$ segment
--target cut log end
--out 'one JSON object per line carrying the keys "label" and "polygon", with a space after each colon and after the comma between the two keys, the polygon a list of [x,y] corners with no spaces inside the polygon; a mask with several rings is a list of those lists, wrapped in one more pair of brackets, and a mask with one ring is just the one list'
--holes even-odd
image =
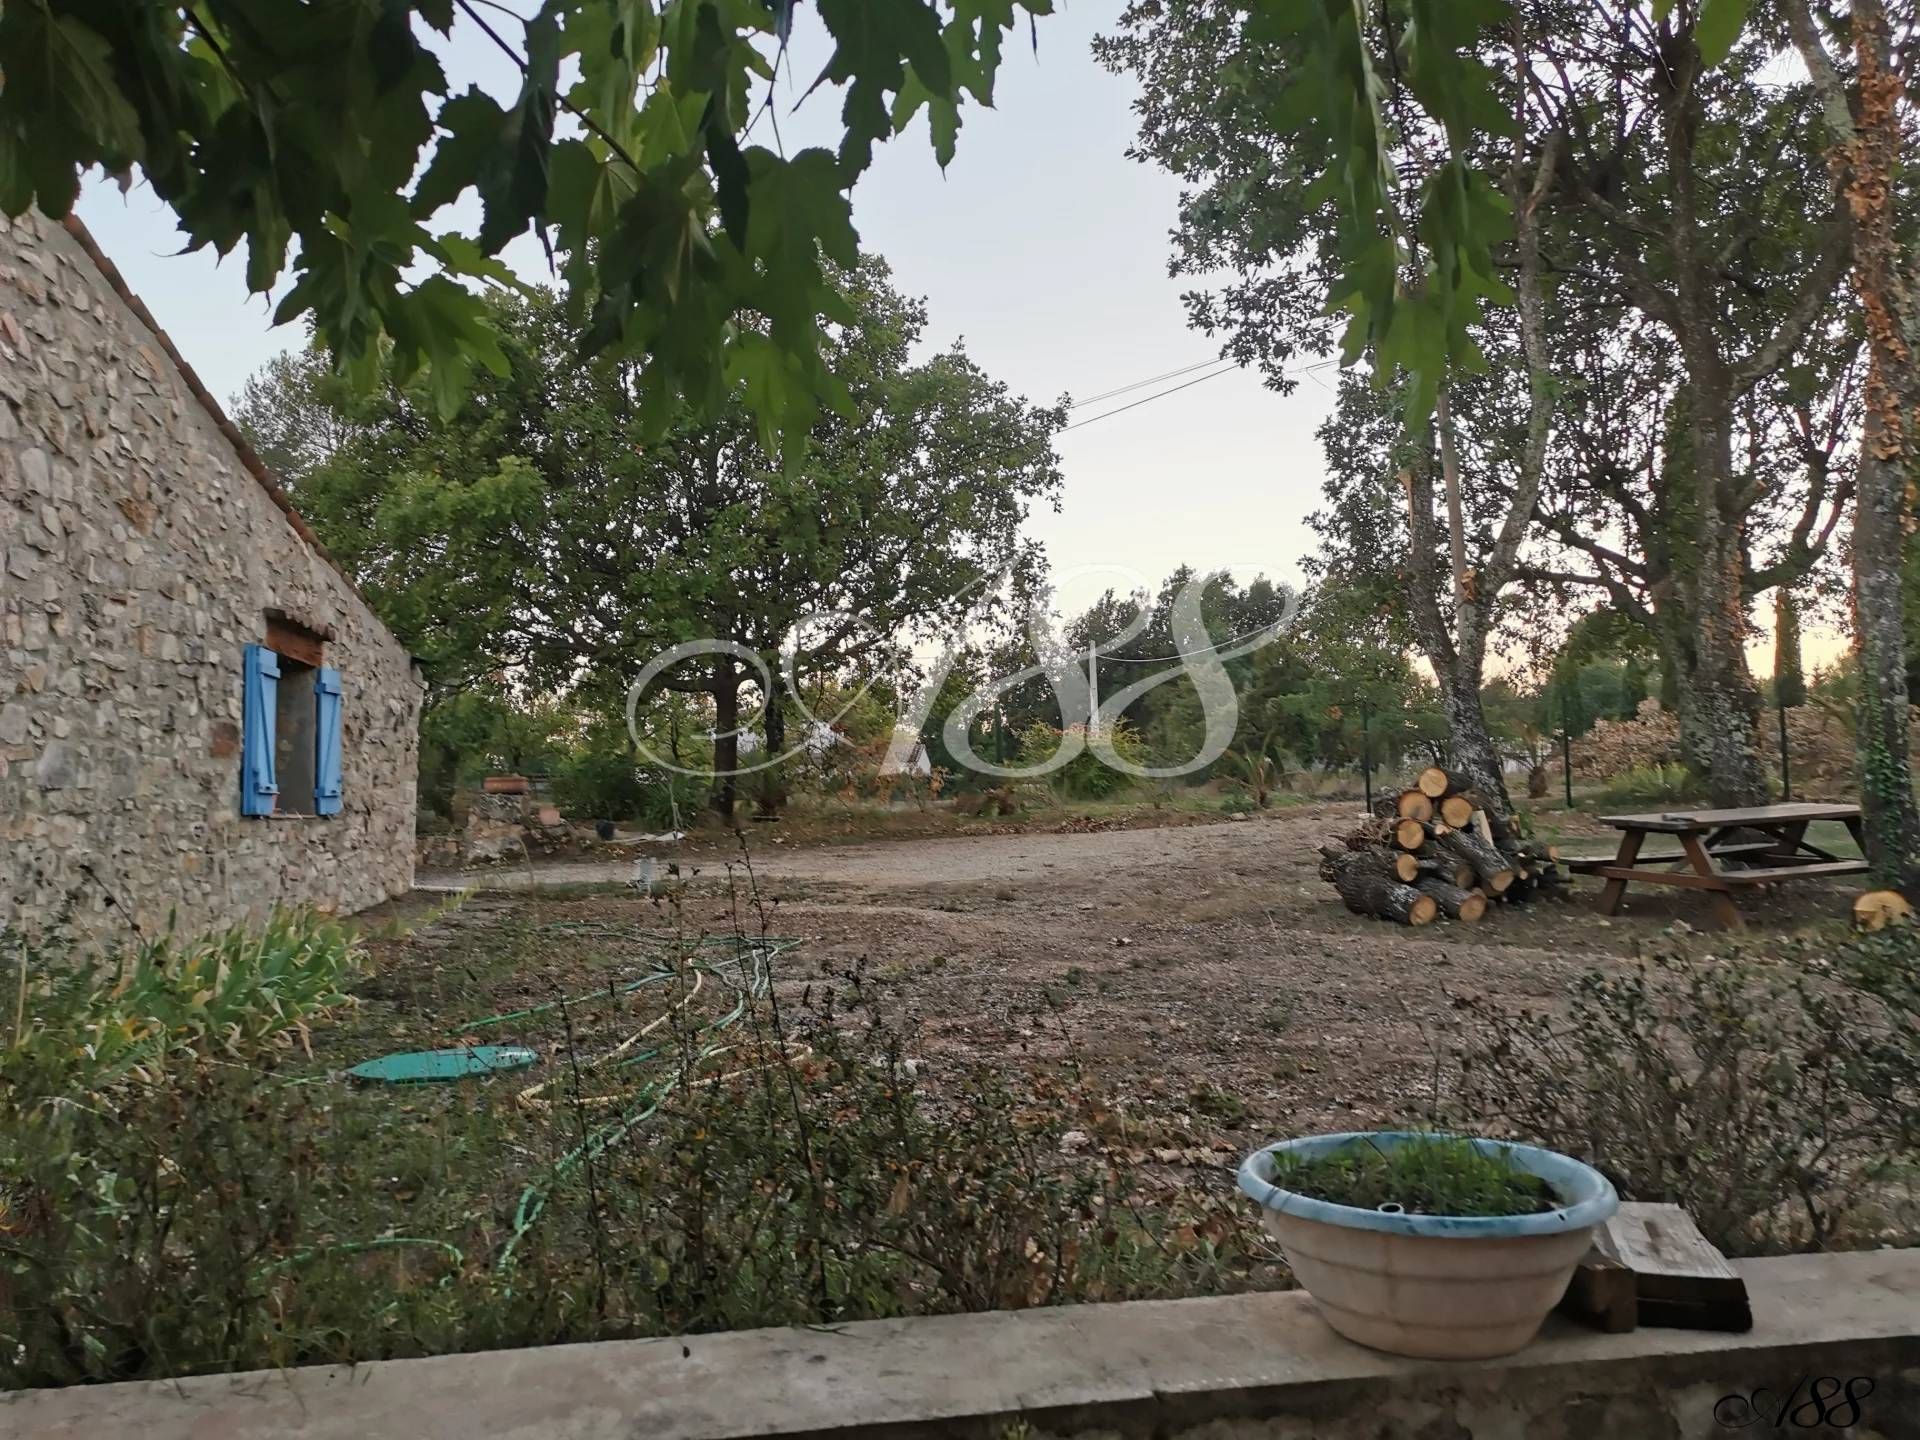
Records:
{"label": "cut log end", "polygon": [[1470,824],[1473,818],[1474,808],[1472,801],[1464,795],[1449,795],[1440,800],[1438,813],[1443,823],[1455,829],[1463,828]]}
{"label": "cut log end", "polygon": [[1398,818],[1415,820],[1423,823],[1431,821],[1434,817],[1434,804],[1432,799],[1416,788],[1403,791],[1396,799],[1396,813]]}
{"label": "cut log end", "polygon": [[1399,820],[1394,829],[1394,843],[1403,851],[1418,851],[1427,842],[1428,834],[1426,824],[1419,820],[1407,818]]}
{"label": "cut log end", "polygon": [[1441,913],[1453,919],[1468,923],[1476,922],[1484,916],[1488,902],[1484,894],[1477,890],[1466,889],[1452,884],[1438,876],[1428,876],[1421,881],[1419,887],[1424,895],[1436,902]]}
{"label": "cut log end", "polygon": [[1853,903],[1852,910],[1855,926],[1863,931],[1878,932],[1894,924],[1912,921],[1915,907],[1901,894],[1893,890],[1879,890],[1861,894]]}
{"label": "cut log end", "polygon": [[1416,780],[1416,788],[1432,800],[1438,800],[1445,796],[1452,787],[1452,781],[1446,770],[1439,766],[1429,766],[1422,770]]}
{"label": "cut log end", "polygon": [[1409,906],[1406,923],[1412,926],[1423,926],[1432,922],[1438,916],[1439,906],[1435,899],[1429,895],[1422,894]]}
{"label": "cut log end", "polygon": [[1410,852],[1402,851],[1394,859],[1397,878],[1403,883],[1412,884],[1422,875],[1422,865],[1420,859]]}

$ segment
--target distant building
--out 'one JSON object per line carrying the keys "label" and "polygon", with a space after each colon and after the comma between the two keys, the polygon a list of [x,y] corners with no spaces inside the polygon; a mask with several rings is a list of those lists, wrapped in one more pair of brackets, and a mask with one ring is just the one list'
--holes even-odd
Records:
{"label": "distant building", "polygon": [[103,938],[161,931],[172,916],[184,932],[260,917],[277,904],[352,911],[404,892],[412,881],[419,676],[413,662],[306,528],[282,491],[77,221],[57,224],[33,215],[0,224],[0,924],[40,930],[64,920],[75,933]]}

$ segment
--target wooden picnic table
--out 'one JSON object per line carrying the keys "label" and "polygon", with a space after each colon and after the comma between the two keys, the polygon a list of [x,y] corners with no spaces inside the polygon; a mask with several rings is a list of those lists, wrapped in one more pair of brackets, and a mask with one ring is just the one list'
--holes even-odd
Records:
{"label": "wooden picnic table", "polygon": [[[1621,830],[1620,845],[1612,860],[1571,861],[1570,868],[1602,877],[1606,882],[1599,901],[1602,914],[1617,914],[1629,883],[1640,882],[1707,892],[1716,918],[1725,929],[1743,928],[1743,919],[1733,897],[1738,889],[1780,881],[1865,873],[1869,867],[1865,859],[1843,859],[1807,841],[1806,832],[1815,821],[1836,821],[1845,825],[1857,844],[1863,843],[1860,806],[1852,804],[1791,803],[1756,807],[1677,811],[1600,817],[1600,823]],[[1642,847],[1649,836],[1672,836],[1680,845],[1677,853],[1645,854]]]}

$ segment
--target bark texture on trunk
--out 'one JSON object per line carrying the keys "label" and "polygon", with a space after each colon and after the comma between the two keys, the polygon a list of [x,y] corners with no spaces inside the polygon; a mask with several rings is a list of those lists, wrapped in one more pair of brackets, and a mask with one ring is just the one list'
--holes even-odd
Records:
{"label": "bark texture on trunk", "polygon": [[768,749],[768,767],[762,774],[759,797],[759,813],[768,818],[777,817],[786,797],[781,758],[786,748],[783,686],[780,677],[780,658],[776,655],[768,666],[771,677],[764,718],[764,726]]}
{"label": "bark texture on trunk", "polygon": [[1695,630],[1692,670],[1682,687],[1683,733],[1692,740],[1696,765],[1705,772],[1710,796],[1716,806],[1766,805],[1772,796],[1758,745],[1760,695],[1745,656],[1748,623],[1743,578],[1742,524],[1724,515],[1702,535],[1691,591]]}
{"label": "bark texture on trunk", "polygon": [[1864,323],[1869,360],[1857,481],[1853,546],[1854,616],[1862,683],[1857,735],[1867,854],[1878,878],[1895,879],[1920,855],[1920,812],[1916,811],[1910,755],[1902,561],[1913,522],[1913,487],[1916,474],[1915,407],[1920,401],[1913,344],[1920,325],[1896,228],[1895,202],[1906,94],[1894,57],[1893,35],[1883,0],[1854,0],[1849,18],[1856,96],[1850,101],[1805,0],[1789,0],[1785,7],[1793,37],[1838,142],[1829,155],[1831,176],[1851,226],[1852,276]]}
{"label": "bark texture on trunk", "polygon": [[1916,814],[1909,746],[1909,697],[1906,681],[1904,613],[1901,576],[1904,547],[1912,525],[1913,446],[1914,358],[1910,345],[1913,298],[1905,290],[1893,205],[1897,167],[1900,163],[1903,83],[1893,65],[1890,27],[1881,0],[1855,0],[1852,21],[1860,100],[1855,134],[1846,148],[1846,198],[1854,225],[1854,283],[1864,315],[1869,352],[1853,546],[1856,622],[1863,688],[1858,733],[1867,850],[1878,876],[1900,876],[1920,850],[1920,814]]}
{"label": "bark texture on trunk", "polygon": [[714,661],[713,690],[715,704],[714,783],[710,793],[710,806],[724,819],[731,821],[737,796],[738,741],[739,677],[733,659],[728,656],[717,656]]}

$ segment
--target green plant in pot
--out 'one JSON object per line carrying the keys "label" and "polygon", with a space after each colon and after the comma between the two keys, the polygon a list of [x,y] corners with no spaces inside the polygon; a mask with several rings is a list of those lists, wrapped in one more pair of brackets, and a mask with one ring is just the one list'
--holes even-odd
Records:
{"label": "green plant in pot", "polygon": [[1590,1167],[1553,1151],[1495,1140],[1408,1132],[1352,1132],[1291,1140],[1256,1151],[1240,1167],[1240,1188],[1263,1206],[1263,1221],[1330,1325],[1348,1338],[1387,1352],[1425,1358],[1474,1359],[1513,1353],[1531,1340],[1564,1291],[1595,1230],[1618,1209],[1612,1184]]}

